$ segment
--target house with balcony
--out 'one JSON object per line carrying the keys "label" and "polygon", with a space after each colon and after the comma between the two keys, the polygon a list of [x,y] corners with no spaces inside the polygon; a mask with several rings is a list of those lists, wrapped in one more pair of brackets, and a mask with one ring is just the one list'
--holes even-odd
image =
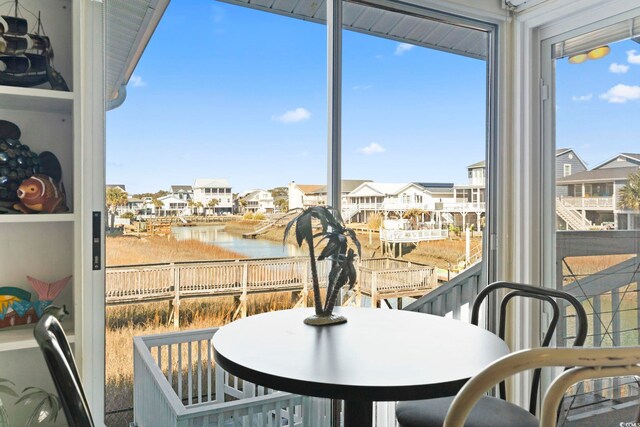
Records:
{"label": "house with balcony", "polygon": [[[313,184],[309,185],[303,184],[296,184],[293,180],[288,186],[289,209],[302,208],[312,206],[324,205],[328,204],[327,200],[327,186]],[[343,204],[348,203],[347,197],[351,191],[357,188],[362,184],[366,182],[371,182],[371,180],[341,180],[341,200]]]}
{"label": "house with balcony", "polygon": [[170,194],[179,199],[184,200],[189,200],[193,199],[193,190],[192,186],[188,185],[172,185],[170,188]]}
{"label": "house with balcony", "polygon": [[191,213],[188,207],[188,201],[179,197],[174,196],[173,193],[165,196],[159,197],[158,200],[162,203],[162,207],[157,208],[157,216],[178,216],[187,215]]}
{"label": "house with balcony", "polygon": [[[640,229],[640,212],[625,208],[620,205],[620,190],[629,182],[629,176],[640,172],[640,154],[628,153],[621,153],[591,169],[579,172],[557,179],[558,187],[564,189],[557,199],[558,212],[566,212],[564,217],[559,215],[559,227],[566,229],[586,229],[596,227],[620,230],[635,230]],[[576,218],[572,224],[571,214]]]}
{"label": "house with balcony", "polygon": [[[233,201],[232,188],[226,179],[197,178],[194,183],[193,188],[193,202],[197,204],[200,203],[204,212],[212,214],[232,213],[233,209]],[[214,207],[210,201],[218,200]]]}
{"label": "house with balcony", "polygon": [[260,190],[252,190],[248,192],[240,198],[245,202],[241,203],[243,212],[260,213],[274,213],[274,199],[270,191],[258,189]]}
{"label": "house with balcony", "polygon": [[[450,0],[333,2],[343,7],[345,15],[326,13],[328,3],[228,0],[232,4],[282,16],[324,24],[338,48],[328,43],[328,88],[340,91],[342,74],[340,40],[335,31],[353,31],[485,61],[487,72],[486,144],[490,158],[485,176],[487,212],[497,213],[487,218],[483,261],[407,306],[405,310],[466,320],[469,303],[490,281],[503,280],[533,284],[569,292],[590,308],[590,346],[638,346],[638,298],[628,298],[627,291],[638,287],[638,230],[623,229],[623,216],[612,216],[619,230],[556,230],[556,175],[567,188],[567,197],[589,198],[610,197],[614,209],[617,187],[636,155],[617,156],[625,167],[612,167],[612,162],[593,169],[599,173],[570,182],[580,170],[563,177],[555,171],[555,62],[590,52],[595,48],[640,35],[640,6],[636,0]],[[167,7],[167,0],[140,2],[63,0],[38,3],[56,49],[56,66],[70,86],[70,92],[0,85],[0,115],[39,135],[57,136],[28,144],[40,152],[52,145],[59,151],[70,199],[69,213],[30,215],[0,214],[0,246],[5,248],[2,259],[3,285],[30,289],[24,277],[29,274],[51,282],[72,274],[73,278],[58,300],[72,313],[62,324],[72,344],[79,373],[96,425],[105,425],[105,295],[115,289],[107,282],[104,263],[105,109],[116,108],[126,100],[126,87],[146,46]],[[295,413],[299,425],[311,406],[303,395],[285,393],[275,394],[224,374],[211,359],[210,343],[216,329],[158,334],[136,341],[134,422],[137,427],[187,424],[220,426],[254,422],[259,412],[264,420]],[[50,373],[32,335],[32,327],[3,328],[0,346],[0,364],[24,384],[53,390]],[[539,304],[522,301],[506,314],[509,332],[505,339],[512,351],[540,346],[552,314]],[[621,399],[635,390],[627,382],[604,379],[585,388],[579,399],[599,401],[601,406],[573,421],[579,426],[593,416],[607,415],[613,418],[592,425],[618,425],[633,419],[621,415]],[[530,376],[515,378],[505,395],[509,401],[524,408],[528,401]],[[565,324],[574,314],[561,305],[559,319],[560,331],[551,338],[554,345],[567,346],[573,333]],[[227,194],[227,184],[206,182],[193,188],[202,201]],[[329,189],[341,187],[341,156],[333,156],[328,163]],[[377,426],[394,426],[393,407],[382,403],[376,409]],[[167,269],[157,281],[165,295],[175,296],[179,291]],[[328,147],[340,151],[340,120],[331,120]],[[498,310],[489,303],[481,319],[490,329]],[[330,89],[328,99],[333,112],[340,112],[340,98]],[[339,207],[343,194],[326,191],[326,202]],[[582,258],[586,272],[565,267],[576,258]],[[408,203],[415,203],[422,190],[410,185]],[[542,375],[542,390],[549,385],[558,372],[554,371]],[[591,261],[596,257],[608,258],[609,264],[597,270]],[[373,192],[369,196],[367,203],[379,203],[382,196]],[[224,285],[240,282],[244,276],[241,271]],[[625,316],[612,309],[624,301]],[[173,378],[185,379],[178,387]],[[13,422],[25,426],[26,419]]]}

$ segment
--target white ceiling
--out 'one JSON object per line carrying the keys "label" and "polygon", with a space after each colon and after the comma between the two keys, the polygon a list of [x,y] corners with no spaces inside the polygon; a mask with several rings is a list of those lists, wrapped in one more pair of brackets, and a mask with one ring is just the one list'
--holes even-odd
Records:
{"label": "white ceiling", "polygon": [[[343,6],[343,25],[346,29],[394,40],[480,59],[485,59],[487,55],[487,36],[485,32],[477,29],[454,25],[433,19],[428,19],[362,5],[344,1]],[[326,23],[326,0],[220,0],[225,2],[322,24]]]}
{"label": "white ceiling", "polygon": [[[411,44],[453,53],[479,59],[485,59],[487,55],[487,35],[484,31],[468,26],[453,25],[440,19],[428,19],[382,9],[374,8],[355,3],[345,2],[343,8],[343,24],[346,29]],[[121,86],[127,84],[140,57],[170,0],[106,0],[106,81],[105,96],[108,101],[122,96]],[[222,0],[228,3],[296,18],[322,24],[326,22],[326,0]]]}

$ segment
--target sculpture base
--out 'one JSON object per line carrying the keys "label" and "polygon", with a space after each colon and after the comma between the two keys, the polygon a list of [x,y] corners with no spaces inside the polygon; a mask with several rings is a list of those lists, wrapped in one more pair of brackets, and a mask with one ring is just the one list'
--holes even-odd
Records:
{"label": "sculpture base", "polygon": [[334,314],[324,315],[318,315],[316,314],[311,316],[304,319],[304,323],[308,325],[317,326],[327,326],[345,323],[348,321],[346,317]]}

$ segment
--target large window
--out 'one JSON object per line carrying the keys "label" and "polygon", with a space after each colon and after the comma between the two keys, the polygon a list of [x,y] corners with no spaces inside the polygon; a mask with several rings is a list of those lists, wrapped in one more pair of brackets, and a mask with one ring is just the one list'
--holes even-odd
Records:
{"label": "large window", "polygon": [[[596,347],[605,346],[636,345],[640,343],[638,314],[640,298],[638,248],[640,244],[637,231],[640,226],[634,219],[640,212],[640,188],[634,182],[640,183],[638,144],[640,129],[634,125],[640,112],[638,81],[640,77],[640,38],[628,38],[629,34],[639,34],[635,19],[589,33],[576,35],[557,42],[553,47],[555,74],[555,88],[556,197],[556,268],[557,286],[582,300],[589,317],[589,335],[587,345]],[[569,411],[562,414],[568,421],[584,419],[638,393],[633,379],[611,381],[605,380],[579,385],[570,399]],[[564,345],[574,331],[566,330],[558,336],[559,345]]]}

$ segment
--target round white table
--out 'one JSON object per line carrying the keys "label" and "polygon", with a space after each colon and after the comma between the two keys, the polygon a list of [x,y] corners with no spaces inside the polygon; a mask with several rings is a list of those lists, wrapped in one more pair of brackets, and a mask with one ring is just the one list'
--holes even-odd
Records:
{"label": "round white table", "polygon": [[380,309],[338,307],[335,311],[347,317],[348,323],[321,327],[305,325],[302,320],[313,313],[313,309],[293,309],[260,314],[235,321],[221,328],[213,337],[212,344],[217,364],[229,373],[254,383],[278,390],[312,396],[345,400],[344,415],[345,426],[372,425],[372,401],[390,401],[424,399],[454,395],[468,379],[483,369],[486,365],[507,354],[509,350],[505,343],[495,335],[483,329],[465,322],[416,312]]}

